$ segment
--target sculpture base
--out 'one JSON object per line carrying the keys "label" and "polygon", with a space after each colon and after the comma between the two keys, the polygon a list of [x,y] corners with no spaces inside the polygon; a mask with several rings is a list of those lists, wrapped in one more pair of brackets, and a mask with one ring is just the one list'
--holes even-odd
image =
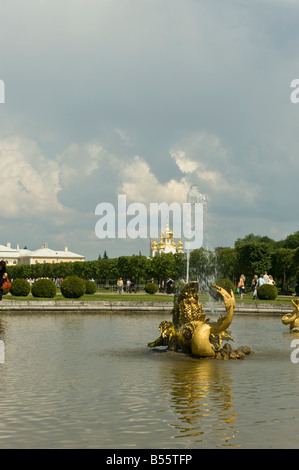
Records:
{"label": "sculpture base", "polygon": [[226,343],[220,351],[216,353],[215,359],[220,359],[224,360],[233,359],[241,359],[248,355],[252,352],[249,346],[241,346],[234,350],[232,348],[230,344]]}

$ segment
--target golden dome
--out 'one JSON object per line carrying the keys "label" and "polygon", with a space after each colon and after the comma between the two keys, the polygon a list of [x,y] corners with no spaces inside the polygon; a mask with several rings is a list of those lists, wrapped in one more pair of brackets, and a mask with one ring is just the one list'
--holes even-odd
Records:
{"label": "golden dome", "polygon": [[177,242],[177,247],[180,248],[184,247],[183,246],[183,243],[181,241],[181,236],[178,243]]}
{"label": "golden dome", "polygon": [[152,244],[152,248],[156,248],[158,245],[155,238],[154,239],[154,240]]}
{"label": "golden dome", "polygon": [[173,237],[173,233],[169,227],[168,221],[167,220],[166,227],[162,232],[162,235],[164,239],[169,239]]}
{"label": "golden dome", "polygon": [[161,248],[164,248],[165,246],[165,244],[162,239],[162,235],[158,245],[160,249]]}

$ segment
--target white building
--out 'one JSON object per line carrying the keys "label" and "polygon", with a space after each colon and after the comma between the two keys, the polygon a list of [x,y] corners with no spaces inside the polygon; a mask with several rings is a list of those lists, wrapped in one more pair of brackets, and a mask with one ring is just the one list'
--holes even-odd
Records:
{"label": "white building", "polygon": [[166,253],[183,253],[184,251],[183,243],[181,241],[181,237],[177,243],[174,242],[173,233],[170,229],[167,221],[166,226],[166,227],[161,233],[161,235],[159,243],[156,242],[155,237],[151,247],[151,256],[156,256],[157,254]]}
{"label": "white building", "polygon": [[18,244],[16,249],[11,248],[11,244],[7,243],[6,245],[0,245],[0,259],[5,261],[7,265],[21,265],[25,264],[28,265],[42,263],[56,263],[67,262],[84,261],[85,257],[79,254],[70,252],[66,246],[62,251],[49,249],[47,244],[42,244],[41,248],[37,250],[32,251],[27,249],[20,249]]}

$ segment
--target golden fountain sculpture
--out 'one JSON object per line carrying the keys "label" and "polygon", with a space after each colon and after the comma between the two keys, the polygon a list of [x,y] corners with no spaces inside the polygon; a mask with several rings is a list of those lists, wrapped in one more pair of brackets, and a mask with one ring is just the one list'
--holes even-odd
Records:
{"label": "golden fountain sculpture", "polygon": [[148,347],[166,346],[168,350],[177,351],[181,351],[196,357],[210,357],[220,359],[237,359],[242,358],[251,352],[250,348],[246,346],[242,346],[233,351],[231,345],[227,343],[222,347],[223,340],[233,340],[230,334],[229,327],[232,321],[235,307],[235,298],[232,290],[230,295],[226,290],[218,286],[213,286],[216,290],[223,298],[226,310],[226,315],[222,316],[215,322],[210,321],[203,312],[202,306],[199,302],[198,295],[198,286],[197,282],[189,282],[183,289],[175,302],[173,310],[173,321],[162,321],[159,326],[160,336],[155,341],[148,344]]}
{"label": "golden fountain sculpture", "polygon": [[292,300],[293,306],[294,304],[294,310],[292,313],[286,314],[282,316],[282,323],[285,325],[289,325],[290,329],[290,331],[299,331],[299,299],[294,300],[296,301]]}

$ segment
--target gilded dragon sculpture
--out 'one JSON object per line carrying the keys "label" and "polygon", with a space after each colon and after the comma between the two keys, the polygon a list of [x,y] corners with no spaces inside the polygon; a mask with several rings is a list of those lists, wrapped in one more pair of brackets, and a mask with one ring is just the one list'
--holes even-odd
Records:
{"label": "gilded dragon sculpture", "polygon": [[294,309],[292,313],[289,313],[282,316],[282,323],[285,325],[289,325],[290,329],[290,331],[299,331],[299,299],[294,300],[296,301],[292,300],[293,306],[294,304]]}
{"label": "gilded dragon sculpture", "polygon": [[241,358],[250,353],[250,348],[246,346],[242,346],[233,351],[230,344],[227,343],[222,347],[223,340],[233,340],[230,334],[229,327],[232,321],[235,307],[235,298],[233,292],[229,294],[224,288],[217,286],[213,286],[219,295],[223,298],[226,310],[226,315],[220,316],[216,322],[211,322],[203,312],[203,306],[199,303],[198,292],[198,284],[194,281],[186,285],[182,290],[174,304],[173,313],[173,321],[162,321],[159,326],[160,336],[154,341],[148,344],[148,347],[166,346],[168,350],[177,351],[181,351],[196,357],[211,357],[219,359],[225,359],[232,358],[236,359]]}

